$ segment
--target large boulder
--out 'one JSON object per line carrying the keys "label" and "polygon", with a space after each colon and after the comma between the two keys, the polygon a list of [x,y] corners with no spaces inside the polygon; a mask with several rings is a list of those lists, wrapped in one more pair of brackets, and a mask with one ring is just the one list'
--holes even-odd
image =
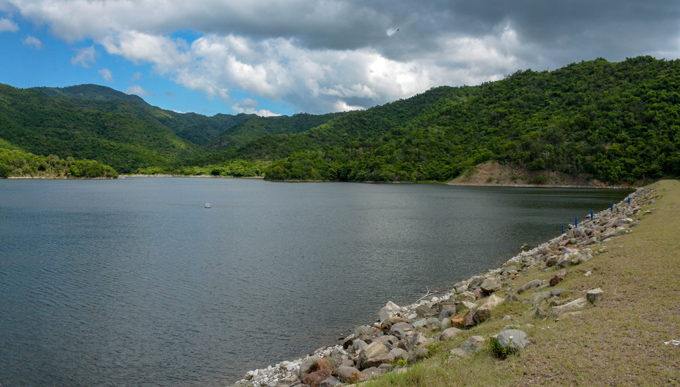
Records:
{"label": "large boulder", "polygon": [[345,382],[354,384],[359,382],[361,378],[361,374],[359,370],[354,367],[341,366],[337,369],[336,373],[339,378]]}
{"label": "large boulder", "polygon": [[457,335],[461,330],[457,328],[452,327],[447,329],[443,331],[441,335],[441,339],[442,341],[446,341],[451,339]]}
{"label": "large boulder", "polygon": [[487,294],[493,293],[501,288],[501,283],[499,279],[495,278],[487,278],[480,286],[481,289]]}
{"label": "large boulder", "polygon": [[603,295],[604,293],[602,289],[598,288],[587,291],[587,300],[593,303],[600,301],[603,299]]}
{"label": "large boulder", "polygon": [[401,340],[403,340],[407,335],[409,331],[410,333],[414,329],[412,325],[408,323],[404,322],[400,322],[393,325],[392,325],[389,331],[389,335],[395,336]]}
{"label": "large boulder", "polygon": [[302,378],[302,383],[303,383],[311,387],[319,387],[322,381],[323,381],[331,376],[331,371],[327,370],[320,370],[311,373]]}
{"label": "large boulder", "polygon": [[476,276],[471,278],[468,284],[468,288],[471,289],[473,289],[480,286],[486,279],[486,277],[482,276]]}
{"label": "large boulder", "polygon": [[565,279],[566,275],[567,275],[567,271],[563,269],[563,270],[558,271],[550,280],[550,286],[552,287],[556,286],[560,282]]}
{"label": "large boulder", "polygon": [[398,316],[392,316],[381,322],[381,330],[385,333],[389,333],[391,328],[394,324],[401,323],[411,323],[409,322],[411,321],[406,318]]}
{"label": "large boulder", "polygon": [[408,363],[411,364],[418,361],[422,360],[428,357],[429,353],[429,349],[422,347],[424,348],[420,348],[410,355],[408,359]]}
{"label": "large boulder", "polygon": [[495,295],[491,295],[481,306],[476,309],[474,316],[474,320],[476,324],[482,323],[491,317],[491,312],[494,308],[503,303],[504,299]]}
{"label": "large boulder", "polygon": [[503,331],[496,336],[499,343],[502,348],[510,348],[519,350],[523,350],[530,342],[528,335],[524,332],[520,330],[514,329],[509,329]]}
{"label": "large boulder", "polygon": [[395,315],[400,311],[400,307],[396,304],[391,301],[387,301],[389,302],[382,308],[380,310],[378,313],[379,321],[383,321]]}
{"label": "large boulder", "polygon": [[395,362],[396,360],[395,356],[388,353],[383,354],[364,360],[360,367],[361,368],[365,368],[378,367],[383,364],[390,364]]}
{"label": "large boulder", "polygon": [[456,301],[459,302],[463,302],[467,301],[468,302],[473,302],[476,300],[476,296],[472,292],[468,291],[464,291],[456,297]]}
{"label": "large boulder", "polygon": [[520,294],[532,288],[539,287],[542,283],[542,281],[538,279],[534,279],[534,280],[528,282],[522,286],[517,290],[517,293]]}
{"label": "large boulder", "polygon": [[381,355],[389,353],[389,349],[380,341],[375,341],[362,349],[359,353],[358,365],[360,369],[366,368],[370,368],[365,365],[369,360],[377,357]]}
{"label": "large boulder", "polygon": [[578,299],[563,305],[553,307],[550,313],[550,318],[555,318],[565,313],[573,312],[582,308],[586,306],[588,302],[586,298],[580,298]]}

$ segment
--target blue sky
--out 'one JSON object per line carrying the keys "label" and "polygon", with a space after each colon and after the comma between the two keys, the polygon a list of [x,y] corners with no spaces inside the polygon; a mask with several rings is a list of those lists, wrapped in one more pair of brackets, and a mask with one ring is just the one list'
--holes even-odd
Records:
{"label": "blue sky", "polygon": [[646,1],[618,0],[553,2],[525,0],[511,2],[450,0],[369,0],[359,3],[348,0],[247,0],[202,0],[186,1],[164,0],[0,0],[0,82],[16,87],[53,86],[59,87],[90,83],[108,86],[120,91],[139,95],[152,104],[165,109],[211,115],[219,113],[254,113],[262,115],[288,115],[300,112],[319,113],[363,109],[414,95],[440,85],[472,85],[499,79],[520,69],[555,69],[570,63],[602,57],[613,62],[640,55],[676,60],[680,54],[680,3],[673,1]]}

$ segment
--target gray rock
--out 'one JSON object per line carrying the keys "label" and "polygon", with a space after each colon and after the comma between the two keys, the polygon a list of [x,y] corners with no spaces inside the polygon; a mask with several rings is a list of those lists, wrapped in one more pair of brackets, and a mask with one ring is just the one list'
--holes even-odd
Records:
{"label": "gray rock", "polygon": [[353,343],[356,335],[352,334],[348,336],[343,340],[343,349],[347,349],[352,346]]}
{"label": "gray rock", "polygon": [[409,356],[408,361],[409,364],[411,364],[424,359],[428,357],[430,351],[426,348],[419,348],[419,349]]}
{"label": "gray rock", "polygon": [[538,279],[534,279],[534,280],[528,282],[522,286],[517,290],[517,294],[520,294],[529,289],[540,286],[542,283],[542,281]]}
{"label": "gray rock", "polygon": [[405,350],[401,348],[394,348],[388,353],[391,355],[395,357],[395,359],[402,359],[407,360],[408,356],[408,352]]}
{"label": "gray rock", "polygon": [[471,289],[473,289],[480,286],[486,279],[486,277],[482,276],[476,276],[471,278],[468,284],[468,288]]}
{"label": "gray rock", "polygon": [[441,340],[444,341],[449,340],[457,335],[461,330],[457,328],[449,328],[445,330],[444,330],[441,335]]}
{"label": "gray rock", "polygon": [[492,295],[475,311],[474,318],[475,323],[479,324],[485,321],[491,317],[491,311],[505,300],[495,295]]}
{"label": "gray rock", "polygon": [[376,336],[379,334],[379,330],[377,328],[366,326],[360,326],[355,328],[353,333],[355,337],[358,337],[362,335],[372,336]]}
{"label": "gray rock", "polygon": [[468,356],[466,352],[463,349],[459,348],[455,348],[450,351],[451,354],[460,357],[466,357]]}
{"label": "gray rock", "polygon": [[439,328],[440,324],[440,320],[438,318],[432,317],[426,320],[428,328],[429,327],[434,327]]}
{"label": "gray rock", "polygon": [[314,364],[316,361],[320,359],[320,358],[316,356],[312,356],[302,361],[300,365],[299,372],[299,378],[301,379],[307,375],[311,372],[310,369]]}
{"label": "gray rock", "polygon": [[421,305],[417,307],[415,311],[418,316],[421,317],[432,317],[436,315],[436,311],[431,308],[425,305]]}
{"label": "gray rock", "polygon": [[505,300],[504,303],[517,302],[519,301],[519,297],[518,296],[514,294],[510,294]]}
{"label": "gray rock", "polygon": [[378,337],[378,339],[377,340],[382,342],[387,348],[391,350],[393,348],[397,347],[398,344],[400,340],[395,336],[390,335],[386,335],[384,336]]}
{"label": "gray rock", "polygon": [[560,257],[555,255],[552,255],[548,257],[545,262],[547,267],[552,267],[556,265]]}
{"label": "gray rock", "polygon": [[387,301],[389,302],[382,308],[380,310],[378,314],[380,322],[381,321],[383,321],[393,316],[400,311],[400,307],[391,301]]}
{"label": "gray rock", "polygon": [[364,381],[374,379],[379,377],[386,373],[385,372],[385,371],[376,367],[372,367],[364,370],[361,373],[361,381]]}
{"label": "gray rock", "polygon": [[468,291],[465,291],[457,296],[456,301],[459,302],[473,302],[476,300],[476,296],[472,292]]}
{"label": "gray rock", "polygon": [[377,356],[366,359],[360,364],[360,368],[367,368],[378,367],[383,364],[390,364],[395,362],[395,356],[388,353],[377,355]]}
{"label": "gray rock", "polygon": [[356,339],[353,341],[352,348],[355,353],[359,352],[367,346],[369,345],[364,341],[360,339]]}
{"label": "gray rock", "polygon": [[429,341],[425,336],[420,333],[417,333],[412,336],[406,340],[402,340],[399,345],[404,344],[406,351],[410,351],[423,345],[429,343]]}
{"label": "gray rock", "polygon": [[361,365],[367,360],[378,356],[389,353],[389,349],[381,342],[376,340],[372,343],[361,350],[359,354],[359,361],[358,361],[360,368],[366,368]]}
{"label": "gray rock", "polygon": [[500,289],[501,285],[500,281],[496,278],[487,278],[480,286],[480,287],[486,294],[492,293]]}
{"label": "gray rock", "polygon": [[484,347],[484,343],[485,341],[483,337],[479,336],[472,336],[459,347],[468,354],[476,352],[480,350]]}
{"label": "gray rock", "polygon": [[565,313],[573,312],[586,306],[589,302],[584,298],[580,298],[578,299],[563,305],[553,307],[550,313],[550,318],[555,318]]}
{"label": "gray rock", "polygon": [[361,379],[361,374],[358,369],[354,367],[350,367],[340,366],[336,371],[336,373],[340,379],[347,383],[358,383]]}
{"label": "gray rock", "polygon": [[442,310],[439,315],[439,320],[442,321],[446,318],[449,318],[456,315],[457,311],[457,309],[453,306],[447,306],[442,309]]}
{"label": "gray rock", "polygon": [[468,284],[464,282],[458,282],[460,283],[456,283],[453,287],[453,291],[456,293],[460,293],[464,292],[468,290]]}
{"label": "gray rock", "polygon": [[557,288],[552,290],[551,291],[551,297],[555,297],[561,294],[566,290],[561,288]]}
{"label": "gray rock", "polygon": [[600,301],[603,299],[603,295],[604,293],[602,289],[598,288],[587,291],[587,300],[593,303]]}
{"label": "gray rock", "polygon": [[409,332],[413,331],[413,326],[407,323],[395,323],[390,329],[389,334],[395,336],[401,340],[403,340]]}
{"label": "gray rock", "polygon": [[426,326],[427,324],[427,320],[424,318],[421,319],[416,321],[412,323],[412,325],[414,329],[422,328]]}
{"label": "gray rock", "polygon": [[341,384],[341,381],[338,379],[332,376],[331,376],[326,379],[323,380],[319,385],[319,387],[329,387],[336,386]]}
{"label": "gray rock", "polygon": [[451,320],[450,318],[446,318],[442,320],[440,324],[440,331],[442,331],[442,332],[451,326]]}
{"label": "gray rock", "polygon": [[529,338],[526,333],[520,330],[514,329],[508,329],[510,330],[505,330],[498,334],[496,337],[499,343],[502,348],[511,348],[521,350],[523,350],[530,342]]}
{"label": "gray rock", "polygon": [[544,292],[539,292],[534,294],[531,298],[530,300],[531,304],[536,305],[540,304],[540,302],[552,296],[550,291],[542,291]]}

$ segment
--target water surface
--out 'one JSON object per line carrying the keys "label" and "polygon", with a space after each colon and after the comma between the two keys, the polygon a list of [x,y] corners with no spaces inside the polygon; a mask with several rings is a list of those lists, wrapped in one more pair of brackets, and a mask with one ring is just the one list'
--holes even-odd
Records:
{"label": "water surface", "polygon": [[115,385],[154,386],[227,385],[241,377],[245,371],[301,356],[335,340],[337,334],[359,324],[371,322],[384,302],[411,303],[428,289],[446,289],[459,280],[500,265],[516,253],[523,243],[538,244],[559,234],[560,226],[624,198],[628,191],[568,189],[479,188],[438,185],[381,185],[342,183],[293,184],[233,179],[130,178],[111,181],[0,181],[0,385],[61,385],[76,386]]}

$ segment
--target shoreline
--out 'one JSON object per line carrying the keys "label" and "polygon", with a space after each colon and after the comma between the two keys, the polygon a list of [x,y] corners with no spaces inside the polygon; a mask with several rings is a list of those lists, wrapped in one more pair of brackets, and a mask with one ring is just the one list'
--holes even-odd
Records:
{"label": "shoreline", "polygon": [[[377,378],[387,373],[398,375],[407,372],[406,366],[425,359],[442,344],[473,327],[480,326],[491,318],[493,309],[503,309],[505,304],[519,302],[518,296],[526,284],[515,292],[514,284],[530,270],[543,267],[543,271],[570,268],[589,261],[604,250],[604,243],[632,231],[641,215],[641,207],[656,197],[656,189],[642,186],[627,196],[632,200],[629,205],[627,198],[614,205],[613,210],[607,209],[598,212],[593,219],[580,222],[578,226],[527,251],[523,251],[508,260],[499,268],[489,269],[483,274],[458,282],[449,291],[424,294],[414,303],[401,307],[389,301],[378,313],[378,323],[356,327],[347,337],[341,336],[341,344],[330,344],[316,350],[309,356],[250,371],[232,387],[261,386],[304,386],[303,381],[315,386],[352,384]],[[531,298],[532,310],[540,318],[582,313],[578,310],[586,306],[585,298],[563,300],[548,291],[548,297],[555,298],[552,308],[544,301]],[[481,350],[487,340],[479,336],[473,336],[460,347],[451,351],[457,356],[468,357]],[[549,284],[535,279],[527,289],[528,294],[534,287],[536,292],[554,286],[552,278]],[[497,297],[505,291],[506,298]],[[595,188],[591,187],[560,187],[565,188]]]}

